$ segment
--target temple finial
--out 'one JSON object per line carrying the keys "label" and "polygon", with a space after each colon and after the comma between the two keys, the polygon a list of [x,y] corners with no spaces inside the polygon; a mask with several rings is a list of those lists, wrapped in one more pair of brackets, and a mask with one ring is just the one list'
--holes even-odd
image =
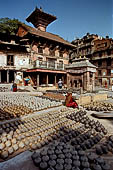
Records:
{"label": "temple finial", "polygon": [[42,7],[40,5],[40,11],[43,11]]}
{"label": "temple finial", "polygon": [[38,9],[37,5],[35,8],[36,9]]}

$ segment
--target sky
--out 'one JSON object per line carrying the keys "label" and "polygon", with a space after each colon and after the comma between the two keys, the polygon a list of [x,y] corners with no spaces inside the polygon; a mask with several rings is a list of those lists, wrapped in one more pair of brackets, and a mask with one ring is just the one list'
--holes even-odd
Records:
{"label": "sky", "polygon": [[18,19],[22,22],[31,26],[33,26],[32,24],[28,23],[25,21],[26,19],[29,15],[34,10],[37,5],[38,8],[42,7],[43,11],[48,13],[57,17],[57,20],[50,24],[47,28],[47,32],[50,32],[58,35],[71,42],[72,41],[77,38],[81,38],[88,32],[92,34],[97,34],[104,37],[107,35],[113,39],[113,0],[0,0],[0,18],[2,18],[7,17],[12,19],[14,18]]}

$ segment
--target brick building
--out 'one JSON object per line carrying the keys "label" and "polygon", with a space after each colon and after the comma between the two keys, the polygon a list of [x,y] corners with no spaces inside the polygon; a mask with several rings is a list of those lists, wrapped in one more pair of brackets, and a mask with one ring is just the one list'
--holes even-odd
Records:
{"label": "brick building", "polygon": [[84,56],[85,56],[90,59],[92,55],[92,51],[94,46],[94,42],[93,41],[101,38],[97,35],[93,34],[91,34],[87,33],[83,38],[74,40],[72,41],[72,45],[73,43],[76,47],[74,50],[74,54],[73,52],[72,57],[71,59],[76,58],[80,58],[78,57],[84,58]]}
{"label": "brick building", "polygon": [[[46,31],[47,26],[51,23],[56,20],[56,17],[44,12],[41,8],[39,9],[36,7],[34,11],[28,16],[26,20],[34,25],[34,28],[24,24],[20,24],[16,35],[9,35],[2,33],[0,35],[0,83],[9,83],[15,80],[15,77],[18,72],[22,72],[22,78],[23,78],[29,75],[31,78],[34,86],[48,86],[54,85],[56,86],[59,79],[63,80],[64,84],[66,84],[70,87],[77,88],[81,86],[85,89],[87,89],[88,85],[83,85],[84,81],[82,81],[81,77],[88,80],[84,80],[91,84],[90,80],[94,81],[93,84],[105,86],[111,86],[113,82],[113,61],[112,57],[113,53],[113,41],[109,37],[103,38],[97,35],[87,33],[83,38],[75,40],[71,43],[65,40],[59,36]],[[89,59],[89,63],[84,61],[84,56]],[[94,72],[95,68],[97,68],[96,76],[94,76]],[[87,69],[87,63],[89,68],[94,68],[89,71]],[[86,72],[89,72],[86,77],[84,76]],[[84,73],[83,71],[85,66],[86,70]],[[80,64],[78,61],[81,57],[81,59]],[[91,76],[89,76],[93,74],[93,80]],[[70,68],[72,69],[70,73],[69,72]],[[73,71],[75,69],[75,76]],[[82,68],[81,62],[83,66]],[[94,65],[97,67],[92,66]]]}
{"label": "brick building", "polygon": [[6,33],[0,33],[0,83],[11,83],[15,78],[17,72],[21,71],[23,74],[29,66],[29,56],[26,47],[22,45],[19,43],[20,39],[19,37],[5,34]]}
{"label": "brick building", "polygon": [[47,26],[52,22],[56,20],[56,17],[47,13],[43,12],[42,8],[38,9],[36,6],[36,8],[30,15],[26,20],[34,25],[35,28],[29,26],[24,24],[20,24],[18,30],[17,35],[15,36],[6,37],[8,36],[4,34],[3,33],[0,37],[0,82],[3,83],[7,82],[8,83],[13,81],[18,71],[21,71],[23,77],[30,76],[34,84],[34,85],[39,86],[43,85],[48,86],[49,84],[56,85],[60,77],[63,81],[65,85],[67,82],[67,77],[65,67],[65,65],[67,65],[69,61],[69,55],[70,51],[72,51],[75,46],[70,43],[59,36],[51,33],[47,32],[46,31]]}
{"label": "brick building", "polygon": [[88,33],[87,35],[80,39],[75,40],[71,43],[77,46],[76,47],[74,50],[74,51],[71,56],[71,62],[76,58],[83,58],[85,55],[89,60],[89,61],[97,67],[96,78],[95,84],[100,86],[107,87],[111,86],[113,82],[113,40],[107,36],[106,37],[106,38],[101,37],[97,35],[91,34]]}

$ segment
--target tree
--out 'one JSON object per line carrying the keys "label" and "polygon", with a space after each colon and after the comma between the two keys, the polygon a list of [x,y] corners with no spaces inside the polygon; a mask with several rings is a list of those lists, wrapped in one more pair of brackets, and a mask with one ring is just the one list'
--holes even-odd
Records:
{"label": "tree", "polygon": [[0,32],[2,33],[6,33],[10,35],[15,35],[18,28],[18,26],[21,22],[17,19],[2,18],[1,18],[0,19]]}

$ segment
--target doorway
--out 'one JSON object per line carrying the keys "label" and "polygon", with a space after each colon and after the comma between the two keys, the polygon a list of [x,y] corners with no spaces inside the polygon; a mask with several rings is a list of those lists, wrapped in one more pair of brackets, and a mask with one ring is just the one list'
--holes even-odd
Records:
{"label": "doorway", "polygon": [[14,71],[10,70],[9,73],[9,83],[15,82],[14,81]]}
{"label": "doorway", "polygon": [[7,71],[5,70],[1,70],[1,83],[7,83]]}

